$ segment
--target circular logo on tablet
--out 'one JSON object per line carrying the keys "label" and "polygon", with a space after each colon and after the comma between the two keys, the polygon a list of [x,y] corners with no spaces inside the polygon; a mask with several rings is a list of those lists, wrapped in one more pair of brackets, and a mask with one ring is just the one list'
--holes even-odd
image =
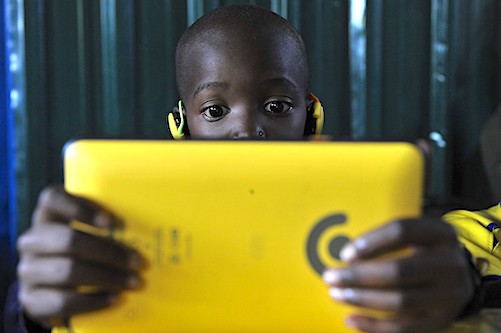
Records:
{"label": "circular logo on tablet", "polygon": [[308,260],[312,268],[320,275],[322,274],[326,267],[340,261],[340,257],[339,254],[344,245],[350,241],[348,237],[340,233],[339,227],[347,222],[346,214],[338,213],[326,217],[314,225],[309,234],[307,240],[306,249]]}

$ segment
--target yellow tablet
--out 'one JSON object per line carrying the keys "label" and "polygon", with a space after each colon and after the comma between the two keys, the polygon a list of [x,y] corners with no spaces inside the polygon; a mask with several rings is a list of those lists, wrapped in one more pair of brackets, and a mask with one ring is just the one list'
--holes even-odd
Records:
{"label": "yellow tablet", "polygon": [[408,143],[261,142],[249,141],[146,141],[80,140],[67,145],[64,156],[65,186],[69,192],[95,200],[120,216],[124,223],[124,229],[113,233],[113,237],[141,251],[150,263],[144,274],[145,286],[141,291],[126,292],[122,302],[111,308],[71,318],[71,326],[75,333],[111,333],[146,332],[150,333],[299,332],[351,332],[343,325],[344,318],[352,309],[332,301],[321,278],[324,267],[341,264],[337,259],[339,250],[348,240],[387,221],[402,217],[415,217],[420,214],[423,179],[423,161],[419,149]]}

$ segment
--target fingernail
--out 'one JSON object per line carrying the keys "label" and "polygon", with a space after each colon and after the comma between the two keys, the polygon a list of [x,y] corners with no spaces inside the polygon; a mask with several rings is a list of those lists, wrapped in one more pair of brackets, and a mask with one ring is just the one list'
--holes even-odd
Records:
{"label": "fingernail", "polygon": [[342,261],[348,262],[351,261],[355,260],[357,256],[356,253],[357,253],[356,249],[354,245],[350,243],[343,247],[339,254]]}
{"label": "fingernail", "polygon": [[343,301],[344,299],[344,295],[342,289],[338,288],[331,288],[330,287],[329,292],[330,297],[336,300]]}
{"label": "fingernail", "polygon": [[333,284],[340,283],[341,281],[341,277],[338,271],[330,270],[326,270],[323,274],[323,276],[322,276],[325,283],[329,284]]}
{"label": "fingernail", "polygon": [[97,227],[107,228],[111,226],[112,222],[112,218],[110,214],[106,212],[101,211],[95,216],[94,221],[94,222]]}
{"label": "fingernail", "polygon": [[369,243],[367,239],[367,234],[366,236],[362,236],[356,239],[353,243],[355,247],[358,251],[362,251],[367,249],[369,247]]}
{"label": "fingernail", "polygon": [[353,289],[349,288],[338,288],[334,287],[329,289],[329,295],[334,299],[340,301],[347,301],[353,298],[354,294],[354,293]]}
{"label": "fingernail", "polygon": [[358,329],[358,327],[356,319],[351,316],[348,316],[345,320],[345,322],[346,326],[347,326],[354,329]]}
{"label": "fingernail", "polygon": [[127,287],[132,289],[136,289],[137,288],[141,285],[141,281],[138,276],[134,275],[132,275],[128,277],[127,282]]}
{"label": "fingernail", "polygon": [[108,300],[109,304],[113,304],[117,302],[119,299],[119,295],[115,293],[113,293],[109,295]]}
{"label": "fingernail", "polygon": [[129,260],[128,264],[130,269],[135,270],[140,270],[143,266],[143,261],[140,255],[136,253],[132,253],[129,259]]}

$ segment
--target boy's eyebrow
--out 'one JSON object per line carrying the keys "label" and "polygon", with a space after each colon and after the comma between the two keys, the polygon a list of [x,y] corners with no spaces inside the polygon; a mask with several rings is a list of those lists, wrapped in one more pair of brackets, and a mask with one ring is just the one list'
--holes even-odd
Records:
{"label": "boy's eyebrow", "polygon": [[218,81],[215,81],[211,82],[206,82],[201,84],[197,86],[193,95],[193,97],[194,97],[204,90],[211,88],[227,88],[229,85],[229,83],[225,82]]}
{"label": "boy's eyebrow", "polygon": [[[227,82],[219,81],[213,81],[211,82],[205,82],[198,85],[194,92],[193,97],[194,98],[200,93],[206,89],[215,88],[227,88],[231,85]],[[265,79],[262,84],[271,85],[281,85],[293,89],[297,88],[297,86],[294,82],[289,79],[285,77],[275,77],[277,78]]]}
{"label": "boy's eyebrow", "polygon": [[293,89],[297,88],[297,86],[294,82],[289,79],[285,77],[277,77],[275,78],[267,79],[263,81],[263,83],[273,85],[282,85]]}

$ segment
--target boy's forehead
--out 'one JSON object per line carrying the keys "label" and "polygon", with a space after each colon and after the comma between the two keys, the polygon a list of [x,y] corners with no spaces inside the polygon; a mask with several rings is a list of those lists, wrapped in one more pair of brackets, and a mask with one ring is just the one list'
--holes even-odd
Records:
{"label": "boy's forehead", "polygon": [[198,81],[201,77],[209,75],[216,76],[222,71],[235,71],[258,70],[279,76],[284,75],[288,76],[299,85],[307,85],[307,67],[300,65],[305,61],[301,48],[293,38],[284,33],[279,33],[263,29],[246,29],[246,27],[234,27],[234,29],[213,29],[206,31],[196,39],[186,51],[187,62],[190,66],[190,81]]}
{"label": "boy's forehead", "polygon": [[275,46],[267,51],[270,52],[282,52],[281,48],[285,45],[289,48],[297,48],[299,52],[301,47],[291,35],[282,29],[278,29],[268,26],[258,26],[246,24],[238,25],[223,25],[217,26],[207,29],[197,37],[192,45],[196,47],[201,45],[208,46],[218,46],[228,50],[236,50],[241,49],[249,51],[253,48],[262,49],[260,48]]}

